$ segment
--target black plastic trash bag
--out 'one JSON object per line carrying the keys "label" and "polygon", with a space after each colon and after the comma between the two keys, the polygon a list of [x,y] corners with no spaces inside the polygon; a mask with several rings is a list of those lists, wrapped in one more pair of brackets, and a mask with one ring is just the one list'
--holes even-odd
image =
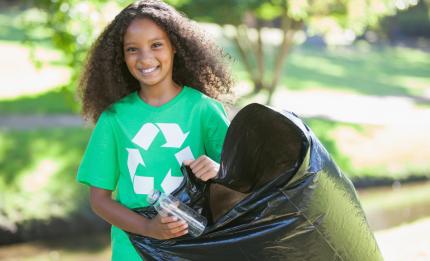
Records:
{"label": "black plastic trash bag", "polygon": [[[277,111],[259,104],[250,104],[241,110],[232,121],[227,133],[222,153],[219,178],[208,184],[197,181],[182,168],[185,177],[183,183],[173,194],[206,216],[209,222],[206,230],[202,236],[195,238],[186,235],[182,237],[169,240],[161,240],[129,234],[133,244],[145,260],[349,260],[370,261],[382,259],[378,246],[369,227],[353,186],[332,160],[327,152],[309,128],[292,113],[285,111]],[[156,214],[152,206],[135,211],[150,218]]]}

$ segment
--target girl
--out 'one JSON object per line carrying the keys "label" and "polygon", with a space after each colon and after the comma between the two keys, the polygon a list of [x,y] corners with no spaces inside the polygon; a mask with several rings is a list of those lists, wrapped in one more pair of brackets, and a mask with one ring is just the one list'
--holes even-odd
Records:
{"label": "girl", "polygon": [[[157,216],[150,221],[129,209],[147,206],[146,197],[154,189],[170,193],[182,182],[181,164],[189,165],[195,176],[205,181],[216,177],[219,167],[220,154],[228,125],[226,114],[221,103],[215,100],[221,95],[229,93],[233,83],[224,62],[225,54],[206,38],[196,25],[169,5],[157,0],[147,0],[133,3],[120,12],[101,34],[93,46],[80,83],[80,95],[83,102],[83,116],[96,123],[78,171],[77,180],[90,186],[90,201],[93,211],[112,225],[112,260],[141,260],[124,231],[159,239],[167,239],[181,236],[187,233],[187,224],[174,218]],[[114,201],[111,196],[114,190],[116,196]]]}

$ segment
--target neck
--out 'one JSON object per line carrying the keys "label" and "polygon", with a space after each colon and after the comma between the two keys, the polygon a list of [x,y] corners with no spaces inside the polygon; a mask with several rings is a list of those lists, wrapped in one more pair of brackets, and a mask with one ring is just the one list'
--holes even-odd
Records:
{"label": "neck", "polygon": [[172,81],[172,83],[163,85],[146,87],[148,86],[141,86],[139,93],[140,97],[147,103],[153,106],[160,106],[166,103],[175,97],[182,89],[182,87]]}

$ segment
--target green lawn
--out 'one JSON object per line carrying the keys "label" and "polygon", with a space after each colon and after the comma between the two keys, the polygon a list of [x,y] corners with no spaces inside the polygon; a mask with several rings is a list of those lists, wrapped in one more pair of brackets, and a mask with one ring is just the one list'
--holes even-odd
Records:
{"label": "green lawn", "polygon": [[289,76],[283,78],[282,82],[291,89],[303,90],[309,87],[315,87],[343,91],[348,91],[364,95],[387,96],[407,96],[419,98],[426,90],[430,85],[430,53],[408,48],[376,47],[362,48],[358,45],[350,49],[322,50],[307,48],[298,48],[292,53],[284,72]]}
{"label": "green lawn", "polygon": [[61,114],[73,114],[77,112],[79,104],[77,100],[68,92],[61,89],[55,89],[49,91],[37,94],[24,96],[18,98],[12,99],[8,99],[0,100],[0,116],[5,115],[23,115],[34,114],[38,115]]}
{"label": "green lawn", "polygon": [[[56,129],[44,129],[28,131],[0,131],[0,178],[0,220],[10,224],[0,224],[7,227],[16,222],[20,222],[31,219],[48,219],[53,216],[64,217],[78,209],[80,204],[87,199],[82,187],[75,182],[76,172],[90,134],[90,130],[81,128],[58,128]],[[4,214],[7,219],[1,218]]]}

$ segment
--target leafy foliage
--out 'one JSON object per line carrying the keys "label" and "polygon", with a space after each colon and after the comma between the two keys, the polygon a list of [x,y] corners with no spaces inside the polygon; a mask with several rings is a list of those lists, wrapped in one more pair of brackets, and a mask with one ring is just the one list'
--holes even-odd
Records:
{"label": "leafy foliage", "polygon": [[[381,17],[397,13],[397,9],[416,5],[417,0],[370,0],[366,1],[358,0],[219,0],[165,0],[194,19],[224,25],[233,25],[235,29],[231,37],[239,51],[241,60],[244,64],[254,85],[252,95],[264,90],[268,91],[268,104],[278,84],[284,63],[296,40],[297,34],[306,30],[308,34],[324,34],[327,40],[332,41],[339,35],[360,35],[370,26],[376,26]],[[125,0],[115,1],[93,0],[89,1],[67,0],[34,0],[29,3],[35,6],[40,14],[28,20],[27,27],[29,31],[44,28],[51,39],[54,47],[62,51],[64,55],[64,63],[74,70],[69,90],[72,94],[86,54],[96,36],[121,8],[130,2]],[[266,41],[262,32],[264,27],[273,27],[281,29],[281,43],[275,44]],[[264,61],[267,55],[264,51],[264,44],[268,45],[277,50],[272,60],[273,66],[267,66]],[[271,73],[267,68],[272,68]]]}
{"label": "leafy foliage", "polygon": [[[268,90],[267,103],[270,103],[272,95],[278,84],[284,63],[296,40],[296,35],[305,31],[309,34],[316,34],[325,35],[326,41],[333,42],[343,35],[353,40],[355,35],[360,35],[369,27],[377,25],[381,17],[395,14],[401,1],[404,8],[415,5],[417,1],[407,0],[402,1],[380,0],[372,0],[366,1],[356,0],[230,0],[211,1],[207,0],[195,0],[193,1],[185,1],[177,7],[196,20],[211,22],[223,25],[230,24],[235,25],[235,32],[231,37],[239,51],[241,60],[244,64],[254,84],[254,89],[251,95],[255,95],[262,90]],[[282,40],[280,44],[275,44],[264,40],[263,27],[273,27],[280,28]],[[273,72],[269,72],[270,66],[265,65],[266,55],[263,44],[270,45],[277,50],[272,60],[273,66]]]}
{"label": "leafy foliage", "polygon": [[[74,95],[79,76],[87,53],[93,42],[97,36],[106,25],[127,1],[112,1],[108,2],[101,0],[84,1],[72,0],[41,0],[39,1],[30,1],[29,5],[34,7],[28,10],[23,21],[27,36],[34,35],[41,31],[47,37],[54,48],[60,50],[63,55],[63,64],[73,69],[73,71],[70,84],[63,86],[64,91],[70,103],[75,103]],[[30,37],[25,42],[31,46],[34,44]],[[79,107],[75,105],[75,110]]]}

